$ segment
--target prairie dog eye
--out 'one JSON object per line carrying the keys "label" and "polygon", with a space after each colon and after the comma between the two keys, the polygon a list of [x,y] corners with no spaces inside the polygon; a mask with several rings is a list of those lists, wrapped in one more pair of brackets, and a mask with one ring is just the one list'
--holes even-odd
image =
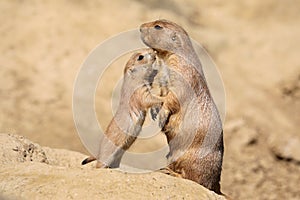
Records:
{"label": "prairie dog eye", "polygon": [[163,27],[159,25],[155,25],[154,28],[158,30],[164,29],[163,28]]}
{"label": "prairie dog eye", "polygon": [[144,55],[138,55],[140,56],[136,59],[139,61],[141,61],[144,57]]}

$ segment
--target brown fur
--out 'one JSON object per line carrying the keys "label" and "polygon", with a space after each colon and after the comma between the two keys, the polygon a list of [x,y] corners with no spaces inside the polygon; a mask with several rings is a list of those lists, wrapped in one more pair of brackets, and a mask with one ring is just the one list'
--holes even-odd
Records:
{"label": "brown fur", "polygon": [[[146,116],[147,109],[153,106],[161,105],[163,100],[159,97],[155,97],[150,93],[151,85],[156,74],[154,63],[155,61],[155,52],[151,49],[145,49],[133,54],[127,63],[124,70],[124,79],[121,91],[121,96],[119,106],[105,133],[105,137],[103,137],[100,143],[100,148],[97,157],[97,166],[98,168],[107,167],[115,168],[119,166],[122,157],[124,153],[136,139],[140,132]],[[96,159],[95,157],[89,157],[81,163],[85,164]]]}
{"label": "brown fur", "polygon": [[178,25],[172,22],[165,20],[159,20],[143,24],[140,28],[142,41],[148,46],[158,51],[158,58],[164,67],[167,67],[166,83],[169,92],[166,97],[162,108],[159,114],[159,123],[168,140],[170,151],[167,156],[169,164],[166,169],[172,174],[188,179],[192,180],[220,194],[220,179],[222,166],[223,152],[223,137],[222,124],[216,107],[208,89],[200,61],[192,46],[192,44],[186,31]]}

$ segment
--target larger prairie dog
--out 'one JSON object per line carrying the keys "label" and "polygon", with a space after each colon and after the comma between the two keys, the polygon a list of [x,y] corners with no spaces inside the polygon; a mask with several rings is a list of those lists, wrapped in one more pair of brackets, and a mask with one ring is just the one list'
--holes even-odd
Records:
{"label": "larger prairie dog", "polygon": [[158,52],[158,57],[163,69],[166,68],[167,74],[162,75],[167,79],[162,82],[166,83],[169,92],[159,113],[159,122],[163,131],[166,135],[170,150],[167,156],[169,162],[167,169],[181,177],[192,180],[220,194],[220,180],[222,165],[224,147],[223,146],[223,134],[222,125],[217,108],[210,94],[202,69],[200,61],[193,47],[187,32],[180,26],[172,22],[165,20],[158,20],[140,25],[141,38],[144,43]]}
{"label": "larger prairie dog", "polygon": [[156,55],[154,50],[147,48],[134,53],[128,61],[124,70],[124,78],[121,90],[121,95],[118,108],[113,118],[105,131],[105,137],[102,137],[99,146],[99,151],[97,157],[90,157],[84,160],[81,164],[85,164],[94,160],[97,160],[97,168],[102,168],[106,167],[115,168],[119,167],[121,159],[126,150],[132,145],[141,131],[146,115],[148,108],[154,106],[158,106],[162,104],[162,98],[152,95],[151,92],[152,83],[157,73],[155,66]]}

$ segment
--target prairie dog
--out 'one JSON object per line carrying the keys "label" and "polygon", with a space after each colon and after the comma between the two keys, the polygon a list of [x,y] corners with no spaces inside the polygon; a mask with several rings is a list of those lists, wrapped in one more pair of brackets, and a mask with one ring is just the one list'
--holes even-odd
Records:
{"label": "prairie dog", "polygon": [[100,140],[99,154],[95,157],[89,157],[82,162],[82,165],[97,159],[97,168],[104,168],[106,167],[115,168],[119,167],[121,159],[126,150],[132,145],[141,131],[146,115],[148,108],[162,105],[162,97],[152,95],[151,90],[153,80],[157,73],[155,62],[156,58],[156,52],[149,48],[148,48],[137,51],[139,52],[133,54],[126,64],[124,71],[124,77],[121,92],[121,96],[118,108],[113,118],[105,131],[105,136]]}
{"label": "prairie dog", "polygon": [[159,123],[167,138],[170,150],[167,156],[169,164],[167,168],[171,174],[192,180],[221,195],[220,186],[220,180],[222,165],[224,147],[223,146],[223,134],[222,125],[217,108],[211,96],[203,73],[201,63],[193,47],[187,32],[180,26],[172,22],[165,20],[157,20],[152,22],[147,23],[140,25],[141,38],[144,43],[149,47],[154,49],[158,52],[157,56],[161,63],[168,68],[167,87],[169,91],[159,112]]}

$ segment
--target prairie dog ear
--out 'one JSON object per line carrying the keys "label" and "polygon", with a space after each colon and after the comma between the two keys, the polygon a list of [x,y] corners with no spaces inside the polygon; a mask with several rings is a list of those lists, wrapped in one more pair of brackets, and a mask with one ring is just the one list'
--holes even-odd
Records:
{"label": "prairie dog ear", "polygon": [[171,40],[173,41],[177,41],[178,39],[176,32],[175,32],[171,34]]}
{"label": "prairie dog ear", "polygon": [[180,34],[177,34],[177,32],[173,32],[171,35],[171,40],[172,44],[176,47],[178,47],[182,46],[182,45],[184,42]]}

